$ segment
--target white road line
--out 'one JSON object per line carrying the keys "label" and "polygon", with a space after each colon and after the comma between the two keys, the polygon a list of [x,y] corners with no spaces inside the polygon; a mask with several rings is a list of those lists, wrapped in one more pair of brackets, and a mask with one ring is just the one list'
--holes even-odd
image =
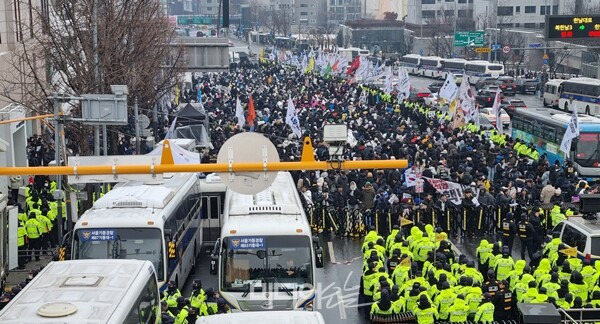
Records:
{"label": "white road line", "polygon": [[336,261],[336,259],[334,253],[333,244],[330,240],[328,243],[328,246],[330,258],[332,263],[335,263]]}
{"label": "white road line", "polygon": [[337,290],[338,305],[339,307],[340,319],[344,320],[347,319],[346,311],[345,308],[345,304],[343,300],[343,297],[340,288],[340,290]]}

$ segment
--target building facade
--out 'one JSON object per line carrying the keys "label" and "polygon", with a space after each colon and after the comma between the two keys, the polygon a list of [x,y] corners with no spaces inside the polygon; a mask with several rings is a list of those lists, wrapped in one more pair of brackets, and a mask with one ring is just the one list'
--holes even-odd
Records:
{"label": "building facade", "polygon": [[398,16],[397,20],[402,20],[403,17],[408,14],[408,0],[365,0],[365,16],[362,18],[373,19],[384,19],[385,15],[383,14],[386,12],[393,12],[399,15]]}
{"label": "building facade", "polygon": [[346,21],[358,20],[365,16],[365,0],[327,0],[327,12],[329,16],[329,21],[333,24],[342,24]]}

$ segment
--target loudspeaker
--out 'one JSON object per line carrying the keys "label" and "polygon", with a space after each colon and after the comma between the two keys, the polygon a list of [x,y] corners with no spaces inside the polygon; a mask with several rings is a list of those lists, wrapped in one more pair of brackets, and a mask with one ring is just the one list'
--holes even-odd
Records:
{"label": "loudspeaker", "polygon": [[227,28],[229,27],[229,0],[222,0],[223,12],[223,22],[222,27]]}
{"label": "loudspeaker", "polygon": [[583,195],[579,195],[580,203],[580,211],[583,213],[595,213],[600,212],[600,194],[581,194]]}
{"label": "loudspeaker", "polygon": [[544,304],[535,304],[517,303],[517,307],[521,316],[521,323],[526,324],[559,324],[561,321],[561,315],[553,305],[548,303]]}

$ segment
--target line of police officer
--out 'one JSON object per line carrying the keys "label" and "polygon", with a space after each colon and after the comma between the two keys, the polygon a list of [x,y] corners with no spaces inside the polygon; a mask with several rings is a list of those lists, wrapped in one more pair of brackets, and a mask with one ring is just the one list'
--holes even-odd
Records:
{"label": "line of police officer", "polygon": [[[25,187],[25,201],[23,205],[18,205],[19,211],[18,215],[19,225],[17,229],[17,233],[18,259],[19,269],[24,269],[27,262],[33,259],[39,260],[41,253],[46,254],[48,249],[57,245],[58,241],[58,231],[55,227],[58,210],[58,202],[56,202],[53,195],[56,188],[56,182],[47,180],[41,186],[37,186],[32,183]],[[62,217],[63,223],[66,219],[66,204],[62,201]]]}
{"label": "line of police officer", "polygon": [[[433,323],[437,321],[463,322],[469,320],[486,323],[496,320],[514,319],[516,302],[533,303],[549,303],[564,309],[589,307],[600,308],[600,262],[592,266],[590,261],[577,258],[573,250],[562,243],[557,232],[553,233],[553,238],[544,245],[543,249],[534,250],[528,265],[524,258],[516,261],[512,258],[509,247],[504,244],[505,239],[492,243],[482,239],[476,251],[477,265],[463,254],[456,260],[444,233],[439,229],[435,233],[432,226],[419,224],[410,228],[410,235],[406,236],[396,227],[385,240],[372,228],[366,236],[363,244],[364,262],[361,284],[361,300],[366,314],[376,321],[383,317],[411,312],[419,323]],[[522,232],[522,226],[516,230]],[[528,224],[525,228],[532,230]]]}
{"label": "line of police officer", "polygon": [[194,280],[192,287],[192,291],[189,298],[184,298],[174,281],[169,281],[167,288],[162,294],[161,304],[162,316],[162,324],[193,324],[201,316],[206,316],[218,314],[230,313],[230,309],[224,300],[211,288],[204,291],[200,280]]}

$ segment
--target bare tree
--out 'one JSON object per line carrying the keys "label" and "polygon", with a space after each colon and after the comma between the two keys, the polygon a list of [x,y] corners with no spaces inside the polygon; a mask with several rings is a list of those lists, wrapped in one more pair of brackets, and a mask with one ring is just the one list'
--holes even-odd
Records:
{"label": "bare tree", "polygon": [[286,10],[277,10],[272,11],[271,22],[272,20],[273,33],[285,36],[290,35],[291,31],[292,19],[290,12]]}
{"label": "bare tree", "polygon": [[[136,96],[141,108],[150,108],[173,88],[181,54],[180,49],[167,46],[175,35],[166,18],[160,0],[106,0],[98,2],[97,29],[97,44],[99,79],[95,78],[92,10],[94,0],[56,0],[48,13],[39,8],[32,8],[33,21],[32,25],[22,25],[22,34],[29,38],[18,43],[9,68],[0,72],[0,82],[10,85],[1,93],[12,101],[20,103],[38,113],[52,112],[52,105],[46,98],[57,90],[71,95],[90,93],[110,93],[109,84],[123,84],[128,86],[131,104]],[[89,128],[78,124],[71,124],[69,131],[80,135],[79,152],[83,154],[89,153],[85,134],[89,134]],[[118,140],[115,132],[111,132],[111,152],[115,152]],[[18,95],[13,95],[12,89],[22,89]],[[46,74],[52,79],[47,80]]]}
{"label": "bare tree", "polygon": [[447,8],[442,8],[437,13],[437,17],[427,19],[426,21],[430,35],[427,46],[430,53],[435,56],[446,57],[450,57],[453,50],[453,41],[448,26],[452,26],[455,19],[453,15],[445,14],[450,10]]}
{"label": "bare tree", "polygon": [[[522,48],[526,47],[526,40],[523,34],[509,30],[505,29],[500,29],[500,30],[497,42],[504,45],[508,45],[514,48]],[[523,63],[524,57],[522,51],[516,52],[517,51],[512,51],[507,54],[499,53],[501,51],[497,49],[496,54],[498,60],[502,62],[505,67],[508,61],[512,61],[515,66],[519,65],[519,66]]]}
{"label": "bare tree", "polygon": [[564,68],[563,63],[571,56],[575,56],[576,52],[582,50],[576,49],[563,48],[561,49],[555,49],[549,50],[549,56],[550,58],[548,63],[550,76],[552,78],[556,78],[556,74],[560,71],[558,69],[562,67],[564,73]]}

